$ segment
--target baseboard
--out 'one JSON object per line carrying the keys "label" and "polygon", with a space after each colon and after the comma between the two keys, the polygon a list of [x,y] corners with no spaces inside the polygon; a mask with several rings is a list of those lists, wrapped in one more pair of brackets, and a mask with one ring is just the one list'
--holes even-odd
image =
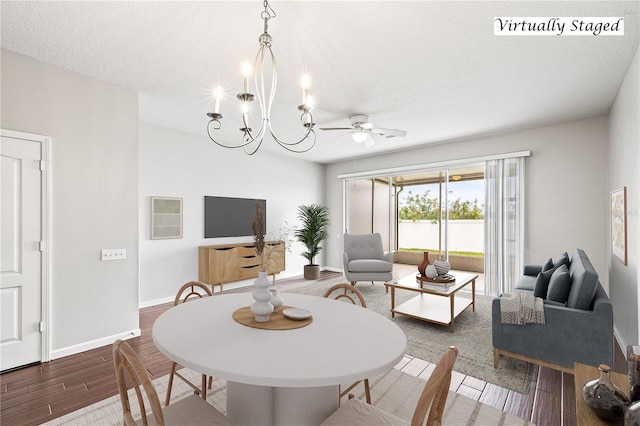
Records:
{"label": "baseboard", "polygon": [[628,344],[621,338],[616,326],[614,325],[614,337],[617,341],[617,342],[621,349],[623,354],[626,358],[627,353],[626,352]]}
{"label": "baseboard", "polygon": [[137,328],[128,332],[121,333],[99,339],[94,340],[52,351],[50,355],[50,360],[56,359],[75,354],[113,344],[116,340],[121,339],[125,340],[131,338],[141,336],[141,329]]}
{"label": "baseboard", "polygon": [[320,269],[323,270],[334,272],[343,273],[343,268],[338,268],[326,266]]}
{"label": "baseboard", "polygon": [[167,303],[173,303],[175,298],[175,294],[174,296],[171,296],[163,298],[151,300],[139,303],[139,309],[155,306]]}

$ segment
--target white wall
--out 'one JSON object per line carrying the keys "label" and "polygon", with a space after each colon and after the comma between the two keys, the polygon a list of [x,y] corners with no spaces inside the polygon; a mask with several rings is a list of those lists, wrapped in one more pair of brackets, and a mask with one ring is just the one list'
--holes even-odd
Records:
{"label": "white wall", "polygon": [[[232,150],[219,147],[209,140],[205,133],[206,117],[203,117],[203,136],[192,135],[147,124],[140,123],[140,195],[139,200],[140,222],[140,305],[146,306],[174,299],[178,287],[184,283],[198,278],[198,246],[236,242],[252,241],[252,237],[203,239],[203,204],[205,195],[250,198],[267,199],[267,234],[275,233],[283,222],[287,221],[290,227],[298,226],[297,207],[302,204],[324,203],[324,172],[325,166],[285,156],[272,154],[262,149],[253,156],[248,156],[240,150]],[[184,223],[182,239],[150,240],[150,196],[183,197]],[[306,261],[300,254],[302,246],[296,242],[292,246],[292,251],[286,255],[286,269],[279,277],[301,275]],[[266,139],[264,144],[276,144],[272,140]],[[322,264],[322,256],[316,260]]]}
{"label": "white wall", "polygon": [[[447,227],[447,249],[450,251],[460,251],[484,253],[485,247],[485,236],[484,220],[457,220],[449,220]],[[405,220],[398,220],[398,244],[399,248],[420,248],[437,249],[439,240],[440,230],[440,224],[429,220],[421,220],[417,221]]]}
{"label": "white wall", "polygon": [[640,341],[640,317],[638,313],[640,292],[638,288],[639,278],[640,244],[640,228],[639,223],[640,199],[640,48],[639,47],[620,89],[610,114],[610,134],[609,177],[608,190],[612,191],[627,186],[627,236],[628,262],[626,266],[612,256],[608,256],[609,265],[610,296],[614,307],[614,321],[616,325],[616,334],[623,348]]}
{"label": "white wall", "polygon": [[[51,206],[51,321],[49,326],[53,358],[110,343],[117,337],[138,331],[138,160],[137,137],[138,127],[137,96],[135,92],[54,67],[2,50],[1,55],[1,92],[2,128],[52,137],[51,170],[52,179]],[[123,248],[127,250],[127,260],[100,262],[100,249]]]}
{"label": "white wall", "polygon": [[577,247],[585,250],[599,274],[602,283],[607,289],[608,239],[607,217],[609,194],[607,182],[607,154],[608,124],[607,117],[597,117],[562,124],[444,144],[428,146],[423,148],[348,161],[329,165],[326,174],[327,202],[333,213],[333,222],[330,231],[328,265],[340,268],[342,248],[342,183],[336,176],[346,173],[405,166],[527,150],[531,150],[532,154],[527,160],[528,187],[527,192],[527,242],[525,254],[525,263],[542,263],[550,257],[555,257],[566,251],[571,252]]}

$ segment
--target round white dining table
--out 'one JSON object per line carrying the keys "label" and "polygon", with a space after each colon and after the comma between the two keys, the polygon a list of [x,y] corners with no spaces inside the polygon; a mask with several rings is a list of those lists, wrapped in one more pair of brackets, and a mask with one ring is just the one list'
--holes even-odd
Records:
{"label": "round white dining table", "polygon": [[178,305],[160,315],[152,327],[153,339],[158,349],[170,359],[193,370],[227,381],[227,416],[237,425],[318,425],[339,407],[339,385],[352,383],[390,370],[403,358],[406,348],[406,336],[398,326],[380,314],[352,304],[316,296],[282,293],[284,305],[308,310],[313,316],[312,322],[304,327],[287,330],[267,330],[250,327],[236,322],[231,315],[238,309],[250,305],[254,301],[250,292],[212,296]]}

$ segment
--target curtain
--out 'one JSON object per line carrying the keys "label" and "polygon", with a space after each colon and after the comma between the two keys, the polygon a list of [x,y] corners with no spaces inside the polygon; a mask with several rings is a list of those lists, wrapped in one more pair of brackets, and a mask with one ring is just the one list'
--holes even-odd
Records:
{"label": "curtain", "polygon": [[510,158],[490,160],[485,162],[485,293],[495,296],[512,291],[514,285],[521,276],[524,260],[525,232],[525,157]]}

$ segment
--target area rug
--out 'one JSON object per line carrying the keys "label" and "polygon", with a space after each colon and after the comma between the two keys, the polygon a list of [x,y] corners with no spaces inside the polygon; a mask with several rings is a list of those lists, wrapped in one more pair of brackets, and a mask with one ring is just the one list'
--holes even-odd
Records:
{"label": "area rug", "polygon": [[[396,369],[392,370],[374,378],[370,379],[372,404],[410,422],[420,394],[427,381],[404,373]],[[480,426],[505,425],[532,425],[525,420],[453,392],[449,392],[444,417],[444,425],[476,425]],[[114,396],[53,420],[44,424],[51,426],[74,425],[122,425],[122,409],[119,396]],[[226,389],[224,380],[214,379],[213,389],[208,392],[207,401],[224,414],[226,410]],[[185,397],[193,391],[180,380],[175,380],[172,392],[172,402]],[[168,375],[152,381],[161,400],[166,394]],[[197,383],[201,375],[188,369],[182,369],[183,375]],[[354,389],[355,398],[362,398],[362,386],[358,386],[359,392]],[[137,404],[133,404],[134,417],[139,417],[139,412],[135,412]],[[131,389],[130,396],[135,402],[135,395]]]}
{"label": "area rug", "polygon": [[[407,354],[433,363],[437,362],[449,346],[456,346],[460,352],[453,370],[522,394],[528,393],[532,378],[533,366],[529,363],[507,357],[501,357],[498,369],[493,368],[493,351],[491,331],[491,297],[477,294],[475,312],[469,308],[455,320],[455,332],[451,333],[448,327],[431,323],[397,314],[392,320],[390,310],[390,293],[386,293],[384,285],[380,283],[364,283],[357,283],[357,287],[364,296],[368,309],[373,310],[390,319],[404,331],[408,341]],[[299,288],[288,290],[288,292],[321,296],[330,286],[345,281],[343,276],[327,282],[307,285]],[[416,296],[415,292],[396,290],[396,306]],[[469,299],[471,294],[460,292],[461,296]],[[281,295],[286,304],[286,292]]]}

